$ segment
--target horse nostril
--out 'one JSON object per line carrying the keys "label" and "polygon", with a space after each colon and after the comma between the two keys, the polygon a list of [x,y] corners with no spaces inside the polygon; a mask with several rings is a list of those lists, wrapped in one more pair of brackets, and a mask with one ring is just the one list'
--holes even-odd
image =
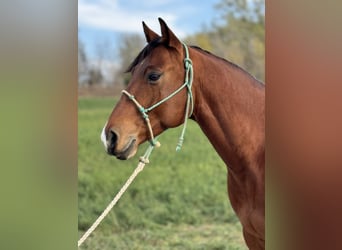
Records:
{"label": "horse nostril", "polygon": [[109,132],[108,136],[109,148],[112,150],[114,150],[116,146],[118,139],[118,134],[114,131],[111,129]]}

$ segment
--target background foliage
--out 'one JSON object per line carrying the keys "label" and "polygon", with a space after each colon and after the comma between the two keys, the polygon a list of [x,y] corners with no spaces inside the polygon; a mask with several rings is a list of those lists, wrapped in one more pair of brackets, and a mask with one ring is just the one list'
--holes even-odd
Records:
{"label": "background foliage", "polygon": [[[217,20],[212,20],[212,24],[208,27],[203,27],[202,31],[192,35],[183,38],[186,43],[199,46],[242,67],[258,79],[264,81],[265,77],[264,73],[265,57],[264,59],[265,49],[264,37],[265,35],[265,21],[264,17],[265,9],[265,4],[263,0],[255,0],[251,1],[245,0],[221,0],[215,7],[220,16]],[[106,82],[106,79],[102,77],[102,69],[98,65],[89,65],[82,42],[83,41],[79,41],[79,58],[81,62],[80,69],[87,68],[89,73],[80,71],[81,76],[79,78],[80,85],[104,84],[109,85],[117,84],[126,85],[129,79],[129,74],[123,74],[128,66],[145,44],[145,39],[142,33],[137,34],[129,34],[123,35],[119,42],[119,47],[115,49],[119,50],[119,63],[120,67],[112,70],[114,82]],[[99,43],[102,49],[97,49],[100,62],[104,46],[108,54],[112,49],[107,42]]]}

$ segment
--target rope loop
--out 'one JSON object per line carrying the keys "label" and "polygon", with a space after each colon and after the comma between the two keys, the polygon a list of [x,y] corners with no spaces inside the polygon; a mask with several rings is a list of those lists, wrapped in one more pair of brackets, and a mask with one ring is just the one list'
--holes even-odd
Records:
{"label": "rope loop", "polygon": [[140,157],[139,159],[139,163],[140,162],[144,164],[148,164],[149,163],[149,159],[144,157]]}

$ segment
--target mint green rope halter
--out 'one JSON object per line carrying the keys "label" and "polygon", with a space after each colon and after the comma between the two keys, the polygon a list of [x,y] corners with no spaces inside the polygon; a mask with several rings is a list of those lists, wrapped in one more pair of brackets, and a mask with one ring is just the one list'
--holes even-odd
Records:
{"label": "mint green rope halter", "polygon": [[[152,151],[155,146],[160,146],[160,144],[154,136],[148,115],[148,111],[149,112],[170,99],[181,91],[185,88],[187,88],[187,97],[186,108],[183,127],[176,149],[177,152],[181,149],[184,139],[187,123],[188,118],[192,115],[194,107],[192,91],[193,73],[193,67],[192,62],[189,56],[188,48],[183,42],[183,46],[185,50],[184,66],[185,68],[185,79],[183,84],[176,90],[166,97],[148,108],[144,108],[135,98],[135,97],[125,90],[121,92],[126,95],[137,107],[143,118],[147,124],[150,135],[150,146],[147,150],[145,154],[140,161],[148,161],[148,158]],[[189,113],[190,107],[191,104],[191,110]]]}

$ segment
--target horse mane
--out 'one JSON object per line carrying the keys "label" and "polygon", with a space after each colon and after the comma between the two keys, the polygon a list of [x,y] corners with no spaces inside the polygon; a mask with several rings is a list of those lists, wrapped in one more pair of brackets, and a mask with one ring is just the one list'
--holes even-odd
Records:
{"label": "horse mane", "polygon": [[236,64],[232,62],[227,60],[227,59],[220,57],[212,53],[197,46],[193,45],[190,46],[190,47],[195,49],[203,53],[213,57],[221,60],[236,68],[240,69],[244,71],[241,67]]}
{"label": "horse mane", "polygon": [[[153,49],[162,44],[163,44],[161,37],[159,37],[153,40],[144,47],[137,56],[128,67],[125,72],[126,73],[132,72],[137,65],[141,62],[151,53]],[[229,65],[232,66],[238,70],[240,70],[253,78],[260,83],[263,84],[248,72],[242,68],[238,65],[232,62],[227,60],[199,47],[194,45],[191,45],[190,47],[202,53],[210,56],[220,60]]]}
{"label": "horse mane", "polygon": [[250,73],[240,66],[224,58],[218,56],[212,53],[197,46],[192,45],[190,47],[195,49],[200,52],[213,57],[222,61],[239,70],[243,72],[257,82],[262,85],[264,85],[265,84],[261,81],[257,79]]}

